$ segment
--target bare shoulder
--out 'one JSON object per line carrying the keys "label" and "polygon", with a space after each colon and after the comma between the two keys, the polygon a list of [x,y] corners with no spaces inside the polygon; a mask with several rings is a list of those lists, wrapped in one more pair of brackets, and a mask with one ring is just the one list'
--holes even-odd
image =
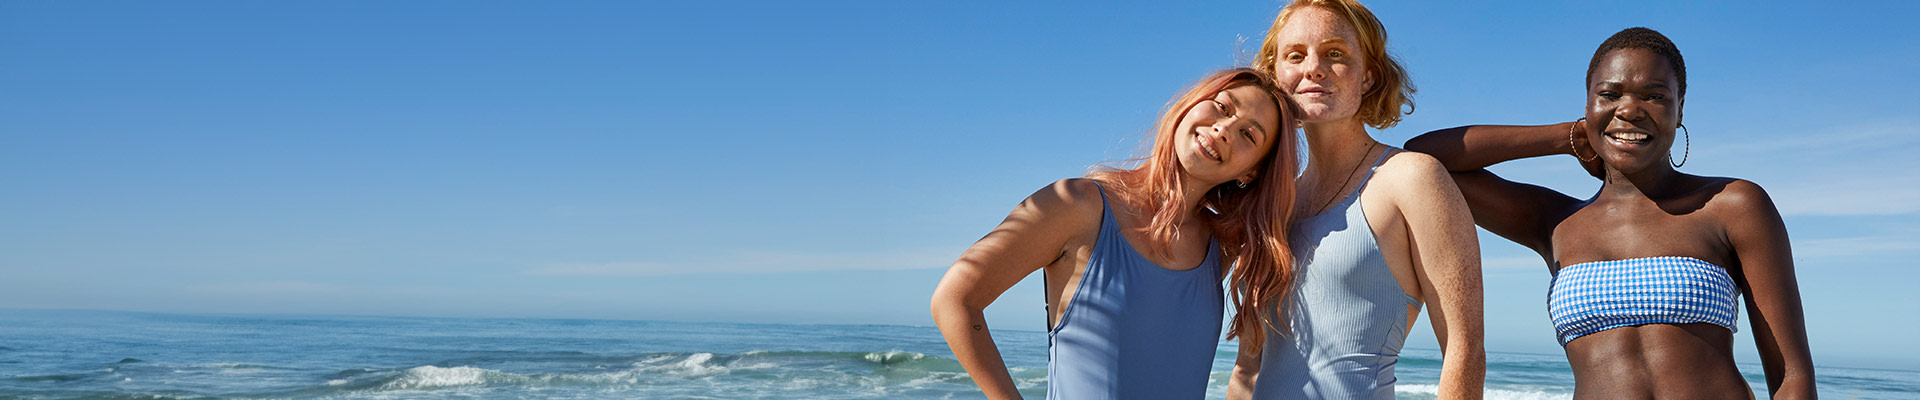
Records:
{"label": "bare shoulder", "polygon": [[1751,181],[1735,178],[1722,178],[1722,182],[1715,182],[1721,188],[1709,203],[1714,206],[1728,209],[1733,212],[1763,212],[1769,214],[1777,214],[1774,203],[1763,187]]}
{"label": "bare shoulder", "polygon": [[1756,183],[1747,180],[1735,178],[1717,178],[1709,187],[1712,196],[1707,203],[1707,208],[1714,211],[1727,225],[1737,227],[1776,223],[1781,217],[1777,207],[1765,189]]}
{"label": "bare shoulder", "polygon": [[1081,228],[1096,229],[1104,212],[1104,203],[1102,189],[1094,180],[1086,178],[1070,178],[1056,181],[1038,190],[1023,201],[1015,213],[1025,213],[1046,224],[1069,227],[1077,231]]}
{"label": "bare shoulder", "polygon": [[1459,196],[1451,176],[1443,164],[1430,155],[1411,151],[1395,151],[1375,172],[1376,176],[1369,185],[1386,184],[1381,186],[1394,193],[1396,198],[1406,198],[1415,202],[1438,201],[1434,196],[1445,195]]}

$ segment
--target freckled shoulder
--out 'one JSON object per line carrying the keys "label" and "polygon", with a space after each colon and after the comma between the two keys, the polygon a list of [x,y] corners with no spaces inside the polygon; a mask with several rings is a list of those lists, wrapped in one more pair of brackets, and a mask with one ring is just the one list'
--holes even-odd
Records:
{"label": "freckled shoulder", "polygon": [[1443,164],[1429,154],[1407,151],[1398,151],[1379,167],[1373,182],[1368,185],[1383,184],[1398,198],[1407,198],[1417,201],[1430,198],[1435,195],[1451,193],[1456,190],[1451,176]]}

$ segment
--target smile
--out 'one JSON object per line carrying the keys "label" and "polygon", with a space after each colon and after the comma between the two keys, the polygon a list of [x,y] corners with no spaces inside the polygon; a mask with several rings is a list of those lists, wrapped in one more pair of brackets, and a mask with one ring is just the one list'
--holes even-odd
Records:
{"label": "smile", "polygon": [[1651,135],[1641,132],[1606,132],[1605,136],[1611,144],[1617,147],[1634,148],[1648,146],[1651,142]]}
{"label": "smile", "polygon": [[1194,136],[1194,140],[1197,146],[1202,150],[1203,154],[1216,161],[1223,161],[1218,153],[1212,146],[1209,139],[1200,134],[1196,133]]}

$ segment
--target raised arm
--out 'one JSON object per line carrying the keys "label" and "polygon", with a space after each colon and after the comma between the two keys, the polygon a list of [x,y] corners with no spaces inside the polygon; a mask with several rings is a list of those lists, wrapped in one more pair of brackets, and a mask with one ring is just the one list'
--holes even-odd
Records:
{"label": "raised arm", "polygon": [[988,397],[996,399],[1016,399],[1020,396],[987,327],[983,312],[997,297],[1031,273],[1058,260],[1071,240],[1097,230],[1102,213],[1101,194],[1091,180],[1069,179],[1057,182],[1032,194],[1018,206],[993,230],[966,250],[943,277],[932,297],[931,312],[936,324],[959,362]]}
{"label": "raised arm", "polygon": [[1580,160],[1584,169],[1596,176],[1600,166],[1591,149],[1585,146],[1579,122],[1533,126],[1476,125],[1439,130],[1420,135],[1406,142],[1405,149],[1430,155],[1452,173],[1452,180],[1465,200],[1477,225],[1502,237],[1533,249],[1548,261],[1552,262],[1551,241],[1552,228],[1575,208],[1579,200],[1544,187],[1509,181],[1483,169],[1487,166],[1516,159],[1575,153],[1574,146],[1581,146],[1578,154],[1593,158],[1593,161]]}
{"label": "raised arm", "polygon": [[1739,265],[1734,276],[1744,292],[1752,332],[1768,382],[1770,399],[1816,399],[1814,375],[1804,318],[1787,232],[1783,221],[1770,198],[1761,187],[1748,181],[1734,180],[1722,195],[1729,204],[1724,215],[1727,235]]}
{"label": "raised arm", "polygon": [[[1543,156],[1572,154],[1574,142],[1584,146],[1584,136],[1576,131],[1582,127],[1580,121],[1556,124],[1527,126],[1505,125],[1472,125],[1432,131],[1412,138],[1405,145],[1405,149],[1431,155],[1451,172],[1462,172],[1476,170],[1507,161]],[[1579,155],[1589,158],[1593,157],[1591,149],[1583,147]],[[1597,166],[1598,162],[1582,163]]]}
{"label": "raised arm", "polygon": [[1478,242],[1469,214],[1468,206],[1442,166],[1431,158],[1420,154],[1402,154],[1389,161],[1403,173],[1393,173],[1394,203],[1404,217],[1408,239],[1408,253],[1420,290],[1419,294],[1428,306],[1430,322],[1442,351],[1443,361],[1438,393],[1441,399],[1480,399],[1483,394],[1485,366],[1482,280]]}

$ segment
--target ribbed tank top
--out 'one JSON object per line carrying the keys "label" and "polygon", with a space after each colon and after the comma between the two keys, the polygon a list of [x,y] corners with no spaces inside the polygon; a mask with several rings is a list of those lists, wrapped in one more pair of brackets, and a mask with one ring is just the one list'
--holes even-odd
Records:
{"label": "ribbed tank top", "polygon": [[1359,201],[1368,179],[1394,149],[1389,149],[1375,160],[1353,192],[1321,214],[1297,220],[1291,230],[1290,246],[1297,260],[1294,285],[1283,315],[1291,332],[1285,335],[1271,328],[1267,329],[1259,373],[1253,393],[1255,399],[1393,399],[1394,367],[1407,334],[1407,306],[1420,307],[1419,300],[1406,294],[1393,276],[1377,244]]}
{"label": "ribbed tank top", "polygon": [[1224,303],[1217,242],[1210,243],[1207,255],[1199,266],[1182,272],[1160,267],[1137,253],[1120,232],[1110,205],[1103,204],[1103,216],[1098,236],[1075,292],[1056,325],[1049,331],[1048,399],[1203,399],[1220,337]]}

